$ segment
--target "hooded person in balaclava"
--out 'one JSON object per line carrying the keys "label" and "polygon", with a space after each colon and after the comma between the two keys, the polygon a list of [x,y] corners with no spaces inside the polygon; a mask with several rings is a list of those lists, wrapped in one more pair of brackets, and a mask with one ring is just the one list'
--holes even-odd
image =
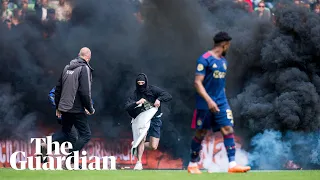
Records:
{"label": "hooded person in balaclava", "polygon": [[136,79],[137,84],[136,82],[136,89],[139,91],[137,92],[143,93],[147,91],[148,83],[148,81],[146,75],[142,74],[141,75],[140,73]]}
{"label": "hooded person in balaclava", "polygon": [[148,79],[146,75],[141,72],[137,77],[135,83],[136,89],[130,96],[127,101],[125,105],[126,110],[132,118],[136,118],[142,111],[141,106],[140,108],[136,108],[139,104],[151,103],[153,106],[158,108],[158,110],[151,120],[150,127],[148,133],[149,138],[149,142],[142,141],[138,147],[137,157],[138,159],[137,163],[134,168],[136,170],[141,170],[143,169],[141,161],[144,149],[145,148],[153,150],[156,150],[158,146],[160,138],[160,131],[162,124],[161,118],[162,114],[160,104],[163,102],[167,102],[171,100],[172,96],[167,92],[163,90],[158,87],[148,84]]}

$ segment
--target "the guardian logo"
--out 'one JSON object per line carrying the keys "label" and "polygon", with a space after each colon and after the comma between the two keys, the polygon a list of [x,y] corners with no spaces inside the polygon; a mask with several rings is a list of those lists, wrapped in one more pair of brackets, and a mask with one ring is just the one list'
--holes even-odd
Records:
{"label": "the guardian logo", "polygon": [[[22,167],[18,168],[17,165],[17,158],[20,154],[24,157],[26,156],[26,152],[18,151],[13,153],[10,157],[10,164],[13,169],[18,170],[25,170],[28,163],[28,169],[33,170],[63,170],[65,166],[65,168],[69,170],[79,170],[79,159],[81,159],[82,170],[116,170],[116,158],[113,156],[108,156],[102,157],[102,169],[101,166],[101,158],[94,156],[89,157],[90,162],[88,166],[87,159],[87,152],[82,150],[82,157],[80,157],[79,151],[73,151],[73,155],[69,156],[72,153],[65,150],[72,149],[72,144],[69,142],[65,142],[60,145],[58,142],[52,142],[52,136],[48,136],[45,138],[32,138],[30,143],[35,142],[36,147],[35,148],[36,151],[34,155],[38,157],[29,156],[31,157],[26,157],[27,161],[20,161]],[[47,143],[47,157],[43,157],[48,160],[46,163],[41,163],[41,157],[36,155],[42,155],[41,150],[41,146],[42,142]],[[54,152],[52,150],[52,146],[56,146]],[[72,157],[74,160],[73,164],[71,161]],[[57,168],[54,167],[54,164],[57,164]]]}

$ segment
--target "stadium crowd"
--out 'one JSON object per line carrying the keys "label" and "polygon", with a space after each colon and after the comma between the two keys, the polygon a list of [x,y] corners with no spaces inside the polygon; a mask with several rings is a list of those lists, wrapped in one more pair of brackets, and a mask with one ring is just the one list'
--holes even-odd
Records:
{"label": "stadium crowd", "polygon": [[13,27],[18,25],[23,22],[28,15],[34,14],[37,18],[43,22],[52,21],[67,21],[70,19],[72,11],[71,1],[67,0],[2,0],[1,5],[1,18],[2,22],[6,23],[8,28],[10,29]]}
{"label": "stadium crowd", "polygon": [[[272,15],[275,9],[277,8],[281,8],[281,4],[276,0],[235,0],[236,3],[241,4],[248,10],[248,12],[252,13],[256,16],[260,18],[272,19]],[[298,6],[305,7],[305,8],[318,14],[320,13],[320,1],[318,0],[291,0]]]}
{"label": "stadium crowd", "polygon": [[[274,13],[277,8],[283,8],[283,5],[281,0],[234,0],[236,7],[237,5],[240,9],[241,8],[254,16],[264,19],[274,20]],[[288,2],[292,1],[295,5],[306,8],[310,11],[320,14],[320,0],[288,0]],[[208,6],[210,7],[211,3],[216,0],[199,0],[201,1],[203,5]]]}
{"label": "stadium crowd", "polygon": [[[72,13],[74,2],[77,0],[1,0],[1,19],[8,29],[10,30],[15,27],[24,22],[24,21],[28,15],[34,15],[42,24],[47,32],[45,35],[49,36],[56,22],[61,22],[70,20]],[[247,12],[259,17],[260,18],[268,19],[272,20],[274,10],[279,6],[278,0],[234,0],[235,4],[247,11]],[[314,12],[320,15],[320,0],[292,0],[296,5],[305,7]],[[143,23],[143,12],[141,12],[142,7],[149,0],[126,0],[130,3],[136,8],[135,13],[132,14],[137,18],[138,22]],[[199,0],[202,4],[209,7],[215,0]],[[50,29],[51,31],[47,30]]]}

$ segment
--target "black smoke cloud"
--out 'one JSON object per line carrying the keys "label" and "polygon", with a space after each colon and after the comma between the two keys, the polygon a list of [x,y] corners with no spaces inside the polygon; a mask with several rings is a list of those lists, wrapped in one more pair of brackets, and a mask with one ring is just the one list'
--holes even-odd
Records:
{"label": "black smoke cloud", "polygon": [[[26,124],[23,131],[16,132],[14,127],[10,132],[10,127],[27,122],[21,117],[30,117],[26,114],[33,113],[37,115],[37,124],[55,125],[54,111],[50,106],[47,96],[51,88],[55,86],[62,69],[71,59],[76,57],[81,47],[88,46],[93,52],[93,56],[92,65],[95,69],[94,78],[94,90],[93,98],[96,105],[97,115],[93,118],[99,121],[93,121],[93,126],[98,126],[102,123],[111,122],[115,122],[103,128],[104,132],[108,133],[114,124],[119,124],[120,119],[127,120],[120,105],[123,99],[121,97],[131,85],[127,79],[135,75],[139,71],[134,69],[133,65],[137,58],[136,52],[137,48],[136,43],[139,35],[137,31],[139,28],[133,16],[133,6],[127,3],[115,1],[88,3],[85,1],[77,1],[71,21],[67,23],[58,23],[53,26],[47,26],[43,27],[39,21],[32,15],[27,19],[25,23],[9,31],[1,27],[2,32],[0,36],[1,42],[0,54],[1,58],[1,74],[0,81],[2,85],[1,89],[10,89],[10,92],[1,94],[2,98],[0,103],[7,109],[3,109],[1,116],[11,116],[11,118],[2,119],[3,122],[1,127],[8,131],[0,131],[1,138],[11,137],[15,134],[19,134],[27,132],[38,132],[34,128],[34,123]],[[47,39],[43,39],[43,29],[55,30],[55,34],[51,38]],[[23,106],[20,108],[15,108],[15,106],[10,106],[11,103]],[[9,113],[13,107],[18,113]],[[112,131],[110,136],[116,137]],[[102,2],[103,8],[99,6]],[[115,131],[120,132],[116,127]]]}
{"label": "black smoke cloud", "polygon": [[[253,143],[251,148],[249,143],[251,138],[267,129],[274,129],[280,132],[295,131],[311,132],[319,129],[319,60],[319,17],[299,8],[290,6],[276,13],[278,18],[275,26],[270,22],[255,19],[242,8],[229,1],[203,1],[202,5],[195,0],[149,0],[141,7],[144,18],[144,25],[139,24],[133,16],[135,8],[129,1],[107,0],[98,0],[94,1],[77,0],[71,21],[67,23],[59,23],[54,26],[56,34],[48,39],[42,39],[42,28],[39,22],[32,17],[23,25],[8,33],[2,26],[0,37],[1,43],[0,48],[1,74],[0,79],[1,89],[1,117],[11,117],[2,119],[1,129],[0,138],[15,137],[22,134],[37,135],[36,124],[44,124],[57,127],[53,110],[47,100],[47,94],[55,84],[63,68],[72,58],[76,57],[80,48],[86,46],[92,50],[92,59],[91,64],[94,69],[93,98],[97,112],[90,120],[93,131],[101,131],[106,138],[115,139],[125,132],[131,132],[130,120],[123,108],[125,97],[134,87],[135,76],[142,71],[148,75],[150,82],[167,90],[174,96],[173,101],[164,106],[163,128],[160,148],[169,152],[175,157],[183,158],[187,163],[191,136],[190,126],[194,104],[194,93],[193,84],[195,61],[201,54],[212,46],[212,36],[219,30],[228,31],[233,38],[232,46],[227,55],[229,63],[227,81],[227,91],[234,114],[236,125],[236,131],[248,140],[247,149],[255,153],[259,146]],[[296,161],[302,160],[301,156],[291,157]]]}
{"label": "black smoke cloud", "polygon": [[[319,16],[311,13],[303,8],[298,8],[287,3],[285,7],[275,12],[276,17],[274,26],[265,26],[266,28],[258,39],[260,46],[256,51],[236,51],[237,53],[246,54],[238,57],[240,60],[238,68],[245,71],[239,73],[237,78],[240,82],[237,90],[241,89],[241,92],[235,94],[231,101],[239,131],[249,139],[253,138],[251,142],[251,162],[254,167],[261,169],[280,169],[284,168],[283,164],[290,160],[301,165],[305,168],[310,168],[319,167],[318,152],[314,152],[319,145],[320,114],[319,101],[319,55],[318,50],[319,44],[315,40],[319,38]],[[244,45],[252,46],[252,41],[248,40]],[[262,157],[270,157],[269,160]]]}
{"label": "black smoke cloud", "polygon": [[308,132],[319,130],[320,125],[319,116],[319,67],[317,47],[317,38],[319,17],[306,11],[307,10],[294,7],[287,7],[280,12],[275,26],[265,38],[262,42],[263,46],[258,52],[261,58],[254,59],[245,73],[242,74],[243,79],[243,91],[236,96],[233,102],[234,106],[239,110],[235,112],[237,119],[241,120],[242,127],[250,129],[249,133],[254,134],[263,130],[273,128],[279,130],[310,131]]}
{"label": "black smoke cloud", "polygon": [[[201,47],[193,43],[200,42],[193,35],[198,29],[192,24],[197,22],[196,16],[191,23],[190,15],[180,22],[178,16],[174,19],[175,25],[169,16],[176,14],[174,9],[179,6],[179,2],[171,2],[157,3],[142,7],[146,17],[144,25],[139,24],[133,15],[135,8],[129,1],[118,1],[114,0],[89,2],[84,0],[75,1],[72,19],[67,23],[48,24],[44,27],[31,15],[26,22],[11,31],[6,31],[2,25],[0,38],[2,42],[0,52],[2,65],[0,81],[3,89],[8,88],[9,92],[3,90],[1,102],[3,106],[0,117],[13,117],[2,119],[3,130],[0,132],[1,138],[26,138],[28,134],[34,136],[38,135],[39,130],[35,128],[39,124],[59,128],[54,117],[54,110],[50,105],[47,97],[49,92],[56,83],[63,68],[71,59],[76,57],[81,47],[88,46],[92,51],[92,59],[90,63],[94,69],[93,78],[93,98],[97,114],[92,117],[90,122],[92,126],[93,132],[101,132],[104,137],[115,139],[125,133],[131,132],[130,119],[124,109],[124,103],[126,99],[126,95],[132,92],[137,74],[144,71],[148,76],[151,84],[157,85],[169,91],[177,99],[171,104],[164,105],[164,128],[161,149],[168,149],[176,157],[183,157],[182,149],[188,149],[189,136],[184,127],[189,126],[192,110],[192,104],[188,104],[192,98],[192,72],[193,68],[185,69],[185,65],[189,62],[190,52],[200,53]],[[43,39],[43,30],[56,30],[51,38]],[[16,108],[14,113],[7,111],[14,108],[11,104],[18,104],[20,108]],[[179,17],[187,15],[182,8]],[[19,124],[23,125],[23,130],[16,128]],[[166,12],[162,12],[169,6],[173,7]],[[186,54],[180,53],[184,47]],[[190,5],[188,10],[193,10]],[[193,59],[199,55],[193,55]],[[176,83],[176,87],[171,85]]]}
{"label": "black smoke cloud", "polygon": [[[1,106],[0,107],[0,113],[1,123],[5,125],[6,126],[1,126],[0,130],[2,134],[5,134],[5,137],[24,138],[22,137],[29,136],[35,136],[38,134],[35,134],[36,130],[31,127],[35,127],[36,115],[37,114],[30,112],[26,112],[25,109],[25,104],[21,102],[22,100],[23,94],[20,94],[14,93],[12,87],[8,84],[1,84],[0,95]],[[25,133],[21,133],[26,129],[24,128],[29,128],[34,131],[26,131]]]}

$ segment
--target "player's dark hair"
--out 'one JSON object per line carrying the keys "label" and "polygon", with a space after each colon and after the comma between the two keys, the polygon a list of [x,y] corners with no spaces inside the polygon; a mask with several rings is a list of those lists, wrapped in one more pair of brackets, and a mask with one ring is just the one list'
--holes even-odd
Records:
{"label": "player's dark hair", "polygon": [[216,46],[223,42],[230,41],[233,39],[229,36],[229,34],[225,32],[220,32],[216,34],[213,39],[215,46]]}

